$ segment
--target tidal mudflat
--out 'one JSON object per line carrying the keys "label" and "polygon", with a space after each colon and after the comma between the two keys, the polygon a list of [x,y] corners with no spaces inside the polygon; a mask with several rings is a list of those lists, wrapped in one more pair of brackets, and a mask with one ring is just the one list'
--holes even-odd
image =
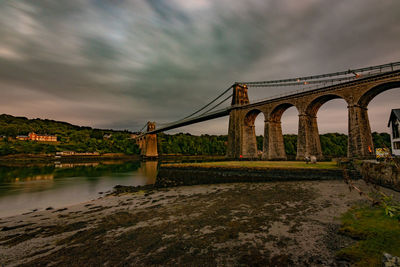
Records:
{"label": "tidal mudflat", "polygon": [[[319,265],[329,266],[342,265],[335,257],[338,250],[353,243],[353,240],[338,234],[339,216],[355,204],[364,201],[358,193],[349,191],[347,185],[342,181],[306,181],[298,182],[242,183],[188,186],[160,189],[147,189],[132,193],[112,195],[88,202],[59,209],[39,211],[0,219],[0,263],[9,266],[34,266],[51,264],[61,266],[97,266],[101,265],[120,266],[125,265],[138,266],[161,265],[230,265],[235,266],[242,265],[263,266],[267,265],[290,266]],[[363,182],[357,181],[358,186],[363,187]]]}

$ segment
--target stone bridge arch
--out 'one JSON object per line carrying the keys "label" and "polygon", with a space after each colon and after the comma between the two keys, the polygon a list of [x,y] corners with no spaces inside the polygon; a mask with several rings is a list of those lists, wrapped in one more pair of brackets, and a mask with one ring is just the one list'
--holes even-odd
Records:
{"label": "stone bridge arch", "polygon": [[366,157],[373,155],[375,153],[369,120],[368,111],[368,105],[376,96],[385,91],[396,88],[400,88],[400,81],[390,81],[388,82],[384,82],[363,88],[358,96],[358,99],[355,99],[354,103],[349,105],[349,133],[348,156],[353,157],[359,156]]}
{"label": "stone bridge arch", "polygon": [[323,95],[319,96],[318,96],[310,100],[305,110],[305,114],[312,116],[317,116],[317,114],[322,105],[323,105],[328,102],[335,99],[343,99],[348,105],[348,100],[344,97],[338,94],[331,93]]}
{"label": "stone bridge arch", "polygon": [[264,158],[270,160],[286,160],[287,156],[285,150],[283,135],[282,130],[281,119],[284,112],[288,109],[295,106],[298,112],[299,110],[295,104],[295,103],[288,102],[284,102],[276,105],[271,108],[266,119],[264,133]]}
{"label": "stone bridge arch", "polygon": [[257,117],[261,113],[265,116],[263,112],[259,109],[250,109],[252,110],[246,112],[244,116],[243,121],[243,130],[242,128],[243,133],[242,152],[242,156],[246,158],[256,158],[258,157],[258,153],[256,137],[255,128],[255,121]]}
{"label": "stone bridge arch", "polygon": [[400,81],[395,81],[391,82],[388,82],[376,85],[371,87],[367,89],[361,94],[356,102],[358,106],[365,108],[367,108],[369,103],[371,102],[373,98],[374,98],[381,93],[391,89],[400,88]]}
{"label": "stone bridge arch", "polygon": [[318,127],[317,118],[317,114],[322,105],[334,99],[342,99],[348,103],[347,99],[339,94],[329,93],[310,98],[302,111],[299,115],[299,121],[297,155],[296,159],[302,160],[306,157],[312,156],[316,156],[318,159],[322,159],[323,157]]}

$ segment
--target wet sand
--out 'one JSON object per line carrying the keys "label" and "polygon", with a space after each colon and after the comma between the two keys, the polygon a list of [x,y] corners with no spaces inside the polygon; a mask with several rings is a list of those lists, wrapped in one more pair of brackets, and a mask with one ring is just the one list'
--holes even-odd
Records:
{"label": "wet sand", "polygon": [[[355,241],[337,234],[340,222],[340,215],[357,202],[364,201],[356,191],[349,192],[347,185],[342,181],[305,181],[295,182],[246,183],[186,186],[154,190],[141,190],[135,193],[107,196],[99,199],[62,209],[41,211],[0,219],[0,266],[39,266],[47,265],[70,266],[128,265],[135,266],[164,265],[205,265],[209,266],[222,265],[236,266],[241,265],[263,266],[267,265],[288,266],[341,266],[346,263],[336,262],[335,255],[337,250]],[[357,181],[358,186],[366,188],[362,181]]]}

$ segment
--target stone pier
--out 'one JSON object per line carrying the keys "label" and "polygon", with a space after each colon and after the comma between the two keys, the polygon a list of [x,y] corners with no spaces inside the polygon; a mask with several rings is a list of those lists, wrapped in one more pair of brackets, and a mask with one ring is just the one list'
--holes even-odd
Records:
{"label": "stone pier", "polygon": [[[158,157],[157,142],[157,134],[146,134],[138,139],[137,142],[141,151],[141,156],[145,158],[154,158]],[[155,126],[155,122],[148,122],[147,127],[147,132],[155,130],[156,124]]]}
{"label": "stone pier", "polygon": [[374,157],[374,147],[371,132],[368,116],[367,109],[368,108],[356,105],[348,105],[348,127],[349,131],[348,138],[348,157],[369,158]]}

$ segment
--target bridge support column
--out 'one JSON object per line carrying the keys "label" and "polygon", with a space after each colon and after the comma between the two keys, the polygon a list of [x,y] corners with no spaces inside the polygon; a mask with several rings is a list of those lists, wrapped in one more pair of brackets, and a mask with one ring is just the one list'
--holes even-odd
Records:
{"label": "bridge support column", "polygon": [[142,150],[142,142],[140,137],[136,139],[136,143],[139,147],[140,150]]}
{"label": "bridge support column", "polygon": [[146,147],[146,137],[145,136],[141,138],[140,145],[140,149],[143,151],[145,151]]}
{"label": "bridge support column", "polygon": [[[158,157],[157,142],[157,135],[155,134],[146,134],[143,140],[138,142],[141,142],[141,146],[139,143],[139,147],[141,148],[141,156],[147,158],[153,158]],[[151,131],[155,130],[155,122],[148,122],[147,127],[147,131]]]}
{"label": "bridge support column", "polygon": [[312,156],[316,156],[318,160],[323,158],[318,129],[317,120],[316,116],[312,116],[307,114],[300,114],[299,117],[297,147],[297,151],[296,160],[303,160],[307,157]]}
{"label": "bridge support column", "polygon": [[227,158],[234,159],[239,159],[242,154],[242,126],[243,122],[241,122],[241,118],[239,110],[232,110],[230,113],[229,123],[228,136]]}
{"label": "bridge support column", "polygon": [[256,139],[255,126],[253,125],[245,125],[244,124],[243,129],[242,148],[242,154],[243,158],[247,158],[251,159],[258,158],[258,154],[257,143]]}
{"label": "bridge support column", "polygon": [[270,160],[286,160],[287,156],[285,150],[283,137],[282,132],[281,121],[276,121],[269,120],[265,122],[264,137],[264,154],[262,158]]}
{"label": "bridge support column", "polygon": [[349,105],[348,108],[348,158],[369,158],[375,156],[374,148],[369,120],[368,115],[367,108],[357,105]]}
{"label": "bridge support column", "polygon": [[[242,111],[238,109],[233,109],[230,113],[228,135],[227,158],[235,159],[239,159],[242,157],[247,157],[252,149],[244,149],[245,146],[247,146],[246,142],[251,142],[252,144],[253,140],[243,140],[246,139],[252,139],[251,136],[254,135],[255,140],[255,133],[253,133],[254,129],[248,128],[250,126],[245,126],[244,119],[242,115]],[[244,105],[249,103],[248,95],[247,90],[248,90],[246,85],[236,84],[233,87],[233,91],[232,106]],[[243,138],[246,132],[250,138]],[[257,155],[257,147],[255,147],[255,152]]]}

